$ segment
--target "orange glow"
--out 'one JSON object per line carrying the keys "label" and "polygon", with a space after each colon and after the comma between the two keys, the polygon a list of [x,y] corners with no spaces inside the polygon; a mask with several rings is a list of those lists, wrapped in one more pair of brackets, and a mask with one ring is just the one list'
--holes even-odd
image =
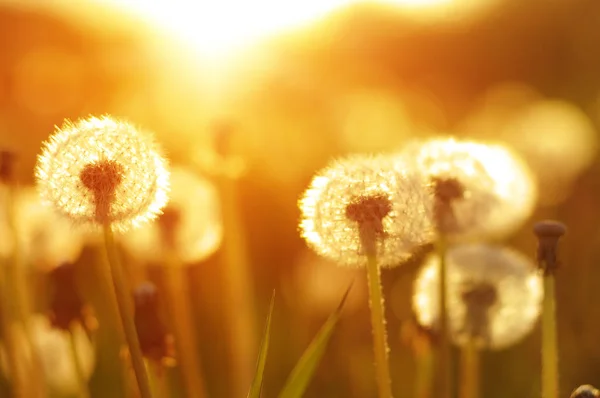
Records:
{"label": "orange glow", "polygon": [[185,0],[109,0],[116,5],[147,18],[187,41],[200,51],[202,55],[222,55],[245,46],[279,31],[296,27],[322,17],[332,10],[349,3],[354,0],[310,0],[298,1],[256,0],[252,1],[228,0],[193,2]]}
{"label": "orange glow", "polygon": [[[225,0],[196,2],[184,0],[109,0],[115,5],[142,17],[174,34],[189,43],[205,56],[223,56],[247,46],[279,32],[299,27],[324,17],[334,10],[359,2],[361,0],[314,0],[294,1],[260,0],[247,1],[241,0]],[[469,1],[463,0],[381,0],[378,2],[413,11],[441,11],[450,8],[454,11],[457,2],[468,6]]]}

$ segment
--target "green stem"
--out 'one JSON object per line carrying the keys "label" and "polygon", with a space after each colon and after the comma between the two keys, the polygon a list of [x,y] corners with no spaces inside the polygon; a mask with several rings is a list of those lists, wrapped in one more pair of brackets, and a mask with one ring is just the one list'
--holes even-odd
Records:
{"label": "green stem", "polygon": [[542,398],[558,398],[559,388],[558,355],[556,317],[555,286],[555,280],[552,274],[544,275],[544,292],[542,322]]}
{"label": "green stem", "polygon": [[479,350],[473,341],[468,341],[461,351],[461,385],[460,398],[479,398],[479,369],[480,365],[479,356]]}
{"label": "green stem", "polygon": [[166,289],[175,335],[175,342],[177,347],[178,367],[182,373],[183,379],[187,392],[187,396],[201,398],[207,396],[204,381],[202,377],[202,370],[200,365],[197,341],[195,335],[195,331],[192,308],[189,295],[188,282],[185,276],[185,270],[179,262],[174,253],[170,253],[164,271],[166,278]]}
{"label": "green stem", "polygon": [[141,398],[152,398],[152,396],[141,350],[135,325],[131,311],[130,299],[123,271],[117,251],[112,230],[110,224],[104,224],[103,229],[109,268],[106,272],[110,272],[119,313],[129,350],[133,367]]}
{"label": "green stem", "polygon": [[389,350],[387,340],[386,325],[384,309],[384,299],[382,291],[381,276],[381,271],[377,261],[376,255],[369,255],[367,265],[367,274],[371,314],[371,320],[373,332],[375,358],[376,376],[379,398],[391,398],[392,396],[390,373],[388,354]]}
{"label": "green stem", "polygon": [[79,387],[79,396],[82,398],[90,398],[89,388],[83,367],[80,357],[78,347],[76,333],[75,329],[76,325],[75,324],[71,326],[69,333],[71,353],[76,374],[77,380]]}
{"label": "green stem", "polygon": [[255,366],[257,337],[256,330],[252,280],[250,275],[246,249],[245,235],[242,229],[237,192],[237,181],[224,175],[219,179],[222,204],[222,213],[224,228],[223,252],[224,258],[225,287],[228,319],[233,369],[232,373],[234,386],[232,396],[245,396],[252,380],[252,376]]}
{"label": "green stem", "polygon": [[446,259],[447,245],[445,238],[443,236],[439,238],[437,246],[437,253],[440,259],[439,270],[439,314],[440,334],[439,357],[439,365],[441,381],[441,397],[448,398],[452,397],[452,366],[451,349],[448,322],[447,293],[447,263]]}

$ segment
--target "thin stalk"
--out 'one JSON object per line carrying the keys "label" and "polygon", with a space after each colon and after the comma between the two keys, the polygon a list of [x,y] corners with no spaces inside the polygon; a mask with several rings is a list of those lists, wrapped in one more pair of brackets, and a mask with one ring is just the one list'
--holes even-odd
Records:
{"label": "thin stalk", "polygon": [[13,290],[8,287],[6,274],[8,271],[8,264],[1,264],[0,275],[0,292],[1,296],[0,305],[0,314],[2,317],[2,338],[5,343],[4,346],[6,351],[11,378],[12,393],[14,397],[22,397],[27,396],[27,383],[25,377],[23,357],[20,350],[12,328],[14,322],[13,309],[10,304],[12,301],[9,292]]}
{"label": "thin stalk", "polygon": [[544,292],[542,322],[542,398],[559,398],[559,393],[558,351],[557,336],[556,307],[555,296],[555,282],[554,275],[550,273],[544,276]]}
{"label": "thin stalk", "polygon": [[[145,363],[147,372],[149,376],[152,390],[155,397],[160,398],[166,398],[170,397],[169,390],[166,384],[166,380],[165,375],[163,371],[164,370],[160,364],[154,361],[146,360]],[[196,397],[191,395],[186,395],[190,397]]]}
{"label": "thin stalk", "polygon": [[220,180],[220,185],[224,230],[223,253],[224,257],[225,289],[228,320],[228,328],[230,335],[233,383],[233,389],[232,396],[245,396],[251,383],[255,364],[257,339],[255,319],[255,311],[252,281],[250,273],[246,250],[246,244],[241,224],[237,191],[237,181],[224,175]]}
{"label": "thin stalk", "polygon": [[190,300],[190,294],[184,268],[182,267],[174,253],[169,253],[166,266],[163,270],[166,278],[166,282],[165,286],[170,309],[171,317],[174,327],[175,341],[177,350],[178,366],[182,374],[185,387],[187,391],[187,396],[201,398],[207,396],[205,385],[202,375],[202,369],[200,365],[198,346],[195,334],[192,306]]}
{"label": "thin stalk", "polygon": [[78,384],[79,388],[79,394],[78,394],[80,398],[90,398],[88,383],[85,374],[80,358],[75,329],[77,325],[72,325],[69,331],[71,353],[76,374]]}
{"label": "thin stalk", "polygon": [[439,365],[441,381],[441,397],[448,398],[452,397],[452,366],[451,349],[448,322],[447,293],[447,263],[446,259],[447,245],[446,239],[442,236],[438,239],[437,249],[437,253],[440,259],[439,270],[439,300],[440,334],[439,357]]}
{"label": "thin stalk", "polygon": [[110,224],[104,224],[103,229],[109,269],[106,273],[110,272],[114,291],[118,306],[118,310],[128,346],[135,375],[141,398],[152,398],[152,396],[141,350],[133,317],[131,311],[130,299],[123,271],[117,251],[112,230]]}
{"label": "thin stalk", "polygon": [[[416,377],[415,398],[431,398],[432,394],[431,394],[434,371],[434,356],[429,341],[424,341],[419,343],[423,345],[416,354],[417,369],[416,370]],[[418,335],[416,338],[421,338],[426,339]]]}
{"label": "thin stalk", "polygon": [[479,350],[473,341],[469,341],[461,348],[461,385],[460,398],[479,398],[479,385],[480,369]]}
{"label": "thin stalk", "polygon": [[385,314],[384,309],[384,300],[381,281],[381,271],[377,261],[377,256],[373,254],[368,256],[367,267],[367,274],[371,314],[371,320],[373,332],[373,340],[375,356],[375,360],[376,376],[379,398],[391,398],[392,396],[390,372],[388,356],[389,349],[387,339]]}

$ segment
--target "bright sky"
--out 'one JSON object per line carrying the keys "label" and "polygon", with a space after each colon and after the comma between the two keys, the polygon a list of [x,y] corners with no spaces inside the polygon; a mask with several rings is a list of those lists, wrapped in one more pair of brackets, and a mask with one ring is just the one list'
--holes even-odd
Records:
{"label": "bright sky", "polygon": [[[227,53],[280,31],[298,26],[315,20],[326,15],[333,10],[360,1],[358,0],[194,0],[107,0],[121,7],[143,16],[183,38],[194,46],[204,55],[216,55]],[[406,7],[429,7],[445,3],[449,3],[456,0],[385,0],[380,2],[393,3]]]}

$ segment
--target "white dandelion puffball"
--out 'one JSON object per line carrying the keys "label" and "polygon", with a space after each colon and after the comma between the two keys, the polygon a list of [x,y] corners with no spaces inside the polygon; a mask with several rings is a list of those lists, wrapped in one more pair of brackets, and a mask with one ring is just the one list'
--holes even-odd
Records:
{"label": "white dandelion puffball", "polygon": [[422,179],[410,172],[399,159],[385,156],[367,156],[355,155],[346,158],[335,160],[314,177],[310,186],[299,203],[302,213],[300,225],[301,233],[310,247],[323,256],[347,266],[365,266],[367,261],[367,253],[363,245],[359,223],[369,223],[377,238],[375,250],[379,265],[383,267],[395,266],[410,257],[415,249],[431,240],[431,223],[425,206],[428,190]]}
{"label": "white dandelion puffball", "polygon": [[[45,381],[52,393],[63,395],[76,395],[80,389],[76,365],[73,356],[69,332],[52,327],[48,318],[42,315],[35,315],[30,319],[31,335],[33,346],[27,348],[35,350],[40,360]],[[94,348],[85,331],[79,326],[73,328],[78,352],[79,361],[83,375],[87,381],[92,375],[95,364],[95,353]],[[5,374],[8,370],[8,362],[3,351],[2,369]],[[23,339],[20,346],[29,346],[23,331],[20,335]],[[28,361],[33,361],[32,352],[28,350],[24,354]],[[13,325],[13,327],[20,327],[20,325]]]}
{"label": "white dandelion puffball", "polygon": [[116,230],[125,231],[157,216],[167,201],[169,182],[169,174],[166,168],[166,160],[161,156],[159,148],[151,137],[138,131],[130,124],[105,116],[100,118],[93,117],[73,123],[67,122],[46,142],[36,168],[36,179],[42,198],[75,223],[93,226],[101,226],[108,223]]}
{"label": "white dandelion puffball", "polygon": [[[72,224],[63,218],[59,217],[53,210],[43,204],[36,189],[32,187],[16,190],[14,198],[14,206],[17,240],[21,254],[28,264],[38,266],[46,269],[55,267],[65,262],[74,262],[80,255],[85,242],[85,237],[80,232],[73,228]],[[14,248],[14,242],[8,239],[1,239],[0,244],[0,256],[8,257]],[[0,233],[5,237],[11,234],[6,216],[0,223]]]}
{"label": "white dandelion puffball", "polygon": [[164,239],[163,230],[166,217],[177,217],[176,223],[173,227],[173,250],[184,264],[203,260],[216,251],[222,241],[223,231],[220,204],[217,190],[211,182],[183,168],[178,167],[171,169],[171,185],[170,200],[161,216],[153,222],[141,228],[130,231],[122,236],[122,242],[130,253],[136,257],[145,261],[160,260],[166,255],[168,243]]}
{"label": "white dandelion puffball", "polygon": [[467,240],[485,238],[503,238],[517,230],[533,212],[537,198],[536,184],[532,174],[524,162],[505,146],[486,144],[468,141],[461,141],[450,139],[435,139],[411,144],[401,152],[404,157],[415,162],[415,165],[431,182],[449,180],[457,182],[462,190],[461,195],[450,202],[453,214],[451,227],[444,233],[456,240]]}
{"label": "white dandelion puffball", "polygon": [[[475,244],[456,246],[447,253],[448,281],[447,299],[450,334],[455,343],[461,345],[472,339],[483,347],[494,349],[502,349],[516,343],[532,331],[540,315],[543,296],[543,282],[534,263],[523,255],[511,249],[492,245]],[[419,322],[424,326],[437,328],[439,313],[439,256],[430,256],[414,282],[413,308]]]}

